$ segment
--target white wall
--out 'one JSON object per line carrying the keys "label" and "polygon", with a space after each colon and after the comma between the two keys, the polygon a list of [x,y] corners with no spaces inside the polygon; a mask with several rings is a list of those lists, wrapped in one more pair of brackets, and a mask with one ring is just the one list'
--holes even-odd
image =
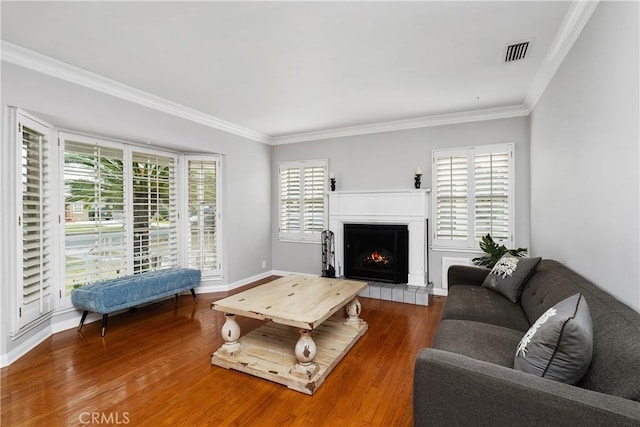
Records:
{"label": "white wall", "polygon": [[[327,158],[329,162],[329,169],[335,173],[337,182],[336,191],[348,191],[413,188],[415,168],[419,166],[423,169],[422,188],[431,188],[431,154],[433,149],[504,143],[511,142],[515,143],[516,203],[515,245],[525,247],[529,246],[529,121],[528,117],[513,118],[415,129],[274,146],[272,160],[273,200],[272,207],[273,229],[273,266],[275,270],[316,274],[321,274],[321,246],[317,244],[282,242],[278,240],[278,162],[294,160]],[[430,250],[430,278],[436,288],[441,286],[441,257],[446,256],[462,256],[470,258],[478,255],[469,253],[462,254]]]}
{"label": "white wall", "polygon": [[[51,122],[55,125],[93,134],[186,151],[223,154],[223,200],[222,223],[224,248],[223,259],[224,278],[219,282],[223,287],[271,271],[271,147],[267,145],[207,127],[39,73],[2,62],[2,106],[4,122],[7,106],[17,106]],[[47,324],[17,340],[9,339],[9,306],[14,303],[8,296],[9,288],[15,283],[3,280],[0,290],[0,328],[2,332],[0,342],[0,355],[4,355],[48,328]],[[1,159],[3,180],[7,180],[7,163],[12,161],[6,157]],[[3,244],[1,256],[5,259],[16,255],[7,253],[8,246]],[[11,217],[11,213],[2,216],[3,230]],[[12,197],[7,195],[3,186],[2,200],[12,201]],[[16,208],[5,205],[4,214]],[[267,262],[266,268],[262,268],[262,260]],[[3,138],[2,144],[12,143]]]}
{"label": "white wall", "polygon": [[533,254],[561,261],[640,312],[639,201],[640,197],[639,166],[639,57],[638,2],[601,2],[535,108],[531,116],[531,244]]}

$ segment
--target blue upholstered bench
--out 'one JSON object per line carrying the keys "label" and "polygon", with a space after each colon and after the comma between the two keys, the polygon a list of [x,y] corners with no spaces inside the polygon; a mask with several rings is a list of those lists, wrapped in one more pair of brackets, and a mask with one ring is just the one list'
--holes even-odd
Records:
{"label": "blue upholstered bench", "polygon": [[199,270],[187,268],[171,268],[142,273],[94,283],[72,290],[71,299],[74,306],[84,310],[78,330],[82,328],[89,311],[103,314],[101,336],[105,335],[107,321],[109,313],[143,304],[167,296],[176,295],[183,291],[190,290],[194,300],[197,304],[194,288],[200,285],[201,274]]}

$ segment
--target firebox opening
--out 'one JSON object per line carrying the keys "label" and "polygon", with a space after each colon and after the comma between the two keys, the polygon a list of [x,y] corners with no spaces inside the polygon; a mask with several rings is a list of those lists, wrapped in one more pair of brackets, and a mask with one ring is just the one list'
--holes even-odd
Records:
{"label": "firebox opening", "polygon": [[373,252],[365,252],[361,259],[364,264],[373,265],[379,265],[383,266],[388,265],[393,263],[393,257],[390,252],[383,249],[378,250],[374,250]]}
{"label": "firebox opening", "polygon": [[350,278],[393,283],[406,283],[408,279],[408,225],[344,224],[344,231],[345,277]]}

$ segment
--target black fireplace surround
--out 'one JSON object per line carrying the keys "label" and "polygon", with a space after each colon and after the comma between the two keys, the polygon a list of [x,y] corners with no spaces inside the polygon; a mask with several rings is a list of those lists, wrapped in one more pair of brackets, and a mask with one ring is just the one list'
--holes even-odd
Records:
{"label": "black fireplace surround", "polygon": [[345,277],[349,278],[391,283],[408,283],[408,225],[350,224],[344,224],[344,259]]}

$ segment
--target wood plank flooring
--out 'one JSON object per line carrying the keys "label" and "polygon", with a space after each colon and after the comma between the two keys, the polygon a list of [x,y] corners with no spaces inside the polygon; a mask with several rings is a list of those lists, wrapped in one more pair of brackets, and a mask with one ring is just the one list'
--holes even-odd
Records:
{"label": "wood plank flooring", "polygon": [[[304,395],[278,384],[235,371],[210,365],[211,355],[222,343],[219,332],[224,320],[223,314],[210,309],[210,303],[232,293],[199,294],[197,306],[188,295],[178,300],[165,300],[110,318],[106,336],[100,338],[100,321],[85,326],[81,335],[74,329],[55,334],[10,366],[1,370],[0,425],[5,426],[77,426],[81,425],[182,426],[214,426],[223,425],[246,426],[412,426],[412,388],[414,361],[419,348],[430,346],[440,318],[444,298],[435,297],[429,307],[362,298],[362,317],[369,325],[369,330],[348,353],[313,396]],[[262,322],[237,316],[243,333],[259,327]]]}

